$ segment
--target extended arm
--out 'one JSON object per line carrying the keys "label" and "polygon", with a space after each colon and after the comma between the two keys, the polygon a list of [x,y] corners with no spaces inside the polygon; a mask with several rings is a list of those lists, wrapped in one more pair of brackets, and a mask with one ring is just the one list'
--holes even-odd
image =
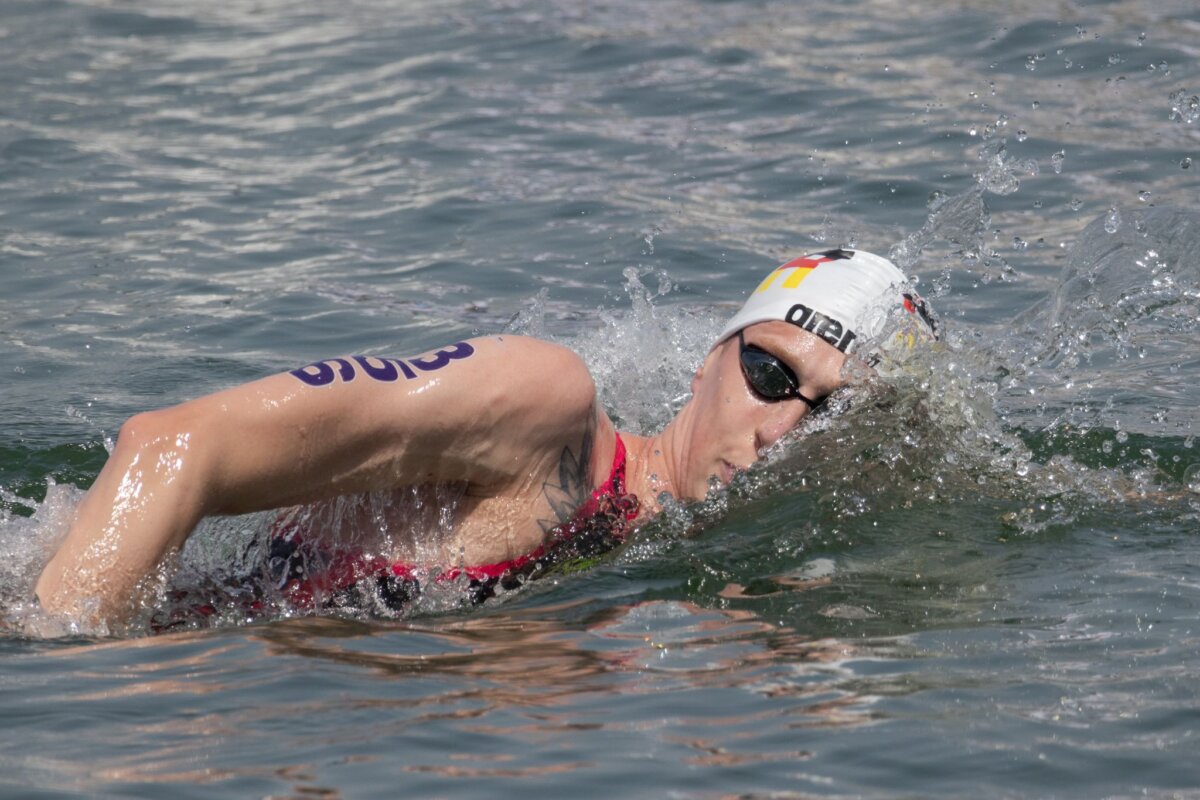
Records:
{"label": "extended arm", "polygon": [[65,540],[44,569],[35,591],[45,610],[75,616],[122,617],[137,584],[186,539],[204,516],[269,509],[341,495],[429,482],[463,481],[482,493],[501,493],[558,446],[566,426],[583,422],[578,410],[592,403],[595,391],[580,361],[563,348],[520,337],[496,337],[460,343],[420,357],[405,359],[354,358],[332,359],[164,409],[135,416],[122,427],[114,452],[81,504]]}

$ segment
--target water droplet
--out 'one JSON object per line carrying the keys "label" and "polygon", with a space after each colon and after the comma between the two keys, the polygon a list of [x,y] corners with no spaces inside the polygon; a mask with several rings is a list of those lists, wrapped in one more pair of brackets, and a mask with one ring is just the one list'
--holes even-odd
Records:
{"label": "water droplet", "polygon": [[1111,454],[1113,450],[1113,443],[1107,440],[1103,442],[1101,449],[1106,454]]}
{"label": "water droplet", "polygon": [[1070,200],[1069,206],[1072,211],[1077,211],[1081,209],[1083,205],[1083,201],[1079,198],[1075,197]]}
{"label": "water droplet", "polygon": [[1123,62],[1124,60],[1123,56],[1119,53],[1115,53],[1109,56],[1107,60],[1109,65],[1116,65]]}
{"label": "water droplet", "polygon": [[1123,444],[1127,443],[1129,437],[1127,432],[1123,431],[1118,431],[1116,435],[1116,442]]}
{"label": "water droplet", "polygon": [[1035,100],[1031,102],[1031,107],[1036,110],[1036,109],[1040,108],[1040,101],[1036,100]]}
{"label": "water droplet", "polygon": [[1065,151],[1061,150],[1054,153],[1051,157],[1051,162],[1055,174],[1061,174],[1064,160],[1065,160]]}
{"label": "water droplet", "polygon": [[1200,493],[1200,464],[1192,464],[1185,470],[1184,477],[1184,483],[1188,486],[1189,490],[1195,493]]}
{"label": "water droplet", "polygon": [[1016,249],[1020,250],[1024,250],[1028,247],[1028,243],[1019,236],[1013,236],[1013,245]]}
{"label": "water droplet", "polygon": [[1111,207],[1104,221],[1104,227],[1107,233],[1112,234],[1116,233],[1120,228],[1122,220],[1119,210],[1115,207]]}
{"label": "water droplet", "polygon": [[1136,45],[1138,46],[1142,46],[1146,39],[1146,32],[1140,32],[1137,38]]}
{"label": "water droplet", "polygon": [[1028,136],[1027,132],[1023,129],[1019,129],[1016,134],[1016,138],[1018,142],[1024,142],[1027,140]]}
{"label": "water droplet", "polygon": [[1042,208],[1043,206],[1043,201],[1040,199],[1036,200],[1035,200],[1033,204],[1033,208],[1038,209]]}
{"label": "water droplet", "polygon": [[1184,157],[1180,162],[1180,169],[1189,169],[1192,163],[1191,157]]}
{"label": "water droplet", "polygon": [[1200,96],[1194,95],[1187,97],[1185,90],[1181,89],[1169,94],[1170,112],[1169,119],[1173,121],[1178,120],[1191,124],[1200,118]]}
{"label": "water droplet", "polygon": [[1080,25],[1076,25],[1075,28],[1076,33],[1079,38],[1082,38],[1086,36],[1087,32],[1086,28]]}
{"label": "water droplet", "polygon": [[1147,190],[1140,190],[1137,195],[1139,201],[1144,202],[1148,202],[1151,197],[1151,192]]}

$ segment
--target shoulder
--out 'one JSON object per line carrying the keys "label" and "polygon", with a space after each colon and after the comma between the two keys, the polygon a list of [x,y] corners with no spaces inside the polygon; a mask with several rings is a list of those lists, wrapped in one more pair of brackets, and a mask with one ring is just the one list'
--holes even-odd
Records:
{"label": "shoulder", "polygon": [[536,475],[535,485],[562,471],[565,458],[578,469],[581,486],[592,472],[594,457],[606,454],[611,459],[611,447],[598,452],[594,446],[598,436],[602,442],[613,426],[598,405],[595,384],[583,359],[567,347],[528,337],[503,335],[467,340],[475,353],[479,393],[471,401],[479,416],[478,425],[489,432],[490,458],[508,466],[499,472],[524,483]]}
{"label": "shoulder", "polygon": [[502,390],[509,401],[526,401],[548,411],[555,407],[575,411],[590,409],[596,402],[595,383],[583,359],[569,348],[532,337],[499,335],[467,340],[480,358],[480,368],[491,374],[493,386]]}
{"label": "shoulder", "polygon": [[515,361],[545,363],[581,372],[587,374],[587,369],[581,357],[572,350],[564,346],[533,337],[517,335],[493,335],[466,340],[470,345],[481,354],[489,356],[510,359]]}

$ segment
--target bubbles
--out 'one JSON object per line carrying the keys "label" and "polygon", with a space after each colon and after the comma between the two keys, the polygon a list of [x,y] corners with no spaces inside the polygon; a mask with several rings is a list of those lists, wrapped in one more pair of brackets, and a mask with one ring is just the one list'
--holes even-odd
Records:
{"label": "bubbles", "polygon": [[[22,633],[40,636],[59,636],[84,634],[103,635],[108,632],[105,628],[86,629],[81,625],[52,618],[42,612],[34,599],[34,586],[50,554],[65,535],[82,493],[74,487],[57,484],[48,478],[45,499],[33,507],[29,517],[6,511],[0,512],[0,630],[13,629]],[[28,503],[0,489],[9,505],[22,508]]]}
{"label": "bubbles", "polygon": [[[1033,371],[1048,370],[1044,381],[1055,388],[1074,380],[1081,387],[1069,396],[1062,394],[1068,420],[1081,427],[1102,424],[1104,419],[1121,418],[1131,427],[1160,428],[1166,420],[1185,427],[1194,415],[1194,404],[1181,399],[1194,395],[1185,365],[1193,362],[1189,343],[1200,330],[1200,265],[1193,256],[1200,245],[1200,216],[1190,210],[1165,207],[1126,209],[1113,207],[1085,228],[1073,247],[1055,293],[1033,327],[1046,332],[1044,349],[1026,356]],[[1142,401],[1150,394],[1172,401],[1170,416],[1156,422],[1154,418],[1160,407]],[[1139,398],[1135,406],[1114,405],[1121,398]],[[1137,358],[1137,367],[1121,362]]]}
{"label": "bubbles", "polygon": [[[665,272],[631,268],[625,269],[625,292],[631,303],[627,311],[607,311],[600,316],[601,327],[580,340],[562,341],[583,356],[595,379],[601,402],[621,428],[640,433],[654,432],[664,426],[687,399],[691,377],[715,341],[725,320],[737,310],[731,306],[726,313],[713,313],[711,309],[696,309],[660,303],[674,290],[673,282]],[[653,290],[646,285],[652,280],[656,285]]]}
{"label": "bubbles", "polygon": [[1180,168],[1185,170],[1190,168],[1192,164],[1192,157],[1184,157],[1180,162]]}
{"label": "bubbles", "polygon": [[1200,96],[1194,95],[1188,96],[1186,90],[1180,89],[1171,93],[1168,98],[1170,107],[1169,120],[1182,122],[1190,125],[1200,118]]}
{"label": "bubbles", "polygon": [[1051,155],[1051,162],[1053,170],[1055,174],[1061,174],[1066,156],[1065,151],[1059,150]]}
{"label": "bubbles", "polygon": [[1183,480],[1184,486],[1191,492],[1195,494],[1200,494],[1200,463],[1190,464],[1185,472]]}

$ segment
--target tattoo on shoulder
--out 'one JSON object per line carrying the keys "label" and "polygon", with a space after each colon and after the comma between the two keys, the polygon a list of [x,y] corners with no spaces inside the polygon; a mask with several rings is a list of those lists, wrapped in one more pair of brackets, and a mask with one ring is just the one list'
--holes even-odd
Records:
{"label": "tattoo on shoulder", "polygon": [[554,515],[554,519],[541,519],[537,522],[545,534],[572,519],[576,511],[587,499],[592,491],[589,473],[596,426],[596,415],[594,407],[589,413],[588,421],[577,453],[568,445],[563,448],[556,473],[552,479],[543,483],[543,493]]}
{"label": "tattoo on shoulder", "polygon": [[382,382],[396,382],[402,375],[405,380],[417,379],[418,374],[440,370],[455,360],[464,359],[476,353],[474,349],[468,342],[460,342],[445,348],[437,350],[431,356],[401,359],[366,356],[355,356],[322,360],[291,371],[290,374],[309,386],[319,387],[329,385],[339,378],[344,383],[352,382],[360,373],[370,379]]}

